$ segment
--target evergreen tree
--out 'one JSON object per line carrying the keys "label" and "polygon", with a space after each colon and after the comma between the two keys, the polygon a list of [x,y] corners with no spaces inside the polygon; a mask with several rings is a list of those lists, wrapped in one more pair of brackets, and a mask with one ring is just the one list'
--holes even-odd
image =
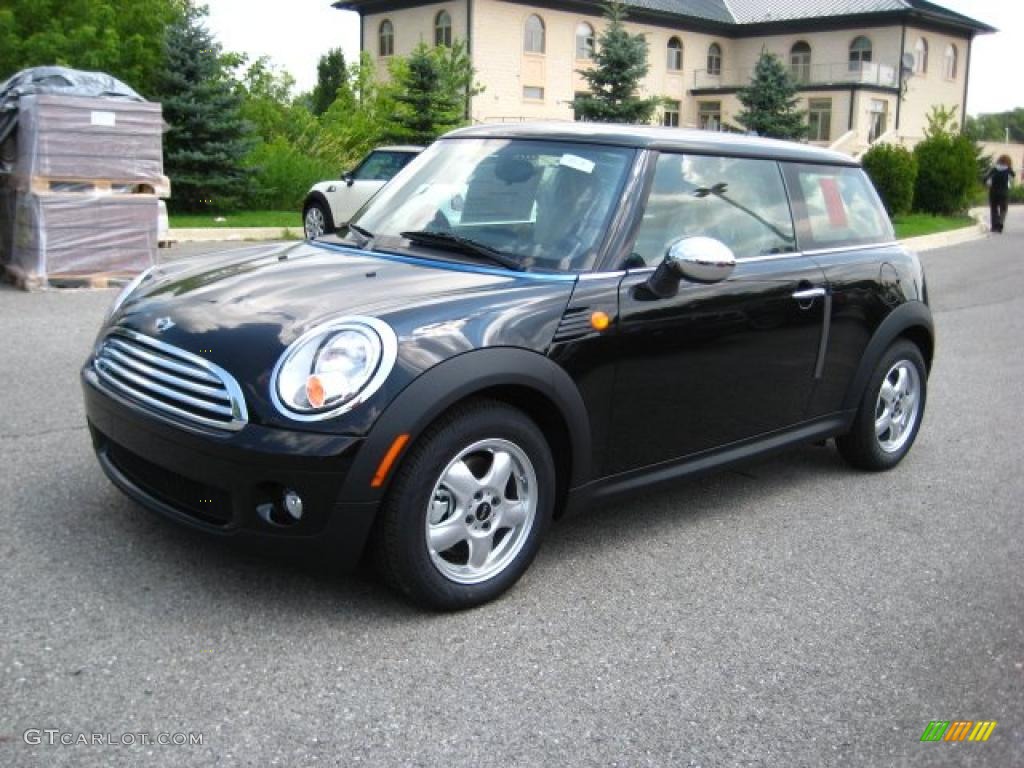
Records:
{"label": "evergreen tree", "polygon": [[320,58],[317,69],[318,75],[318,81],[312,93],[312,112],[316,115],[321,115],[327,111],[337,98],[339,89],[348,84],[348,72],[343,50],[339,47],[329,51]]}
{"label": "evergreen tree", "polygon": [[590,93],[576,98],[572,105],[578,120],[597,122],[630,123],[648,123],[662,100],[656,97],[642,98],[638,95],[640,82],[649,70],[647,41],[642,34],[632,35],[625,28],[626,9],[621,0],[611,0],[605,5],[604,15],[609,24],[598,37],[593,67],[577,71],[588,83]]}
{"label": "evergreen tree", "polygon": [[736,96],[745,108],[736,118],[741,125],[761,136],[793,140],[803,139],[809,133],[804,112],[797,109],[798,102],[796,85],[781,59],[774,54],[763,51],[756,65],[753,79],[749,85],[739,90]]}
{"label": "evergreen tree", "polygon": [[389,140],[421,144],[428,144],[444,133],[462,124],[464,115],[458,95],[453,93],[449,81],[437,56],[422,42],[406,60],[397,60],[392,68],[394,112],[390,128],[386,132]]}
{"label": "evergreen tree", "polygon": [[243,160],[251,145],[249,126],[240,115],[241,98],[231,77],[229,66],[239,63],[238,57],[225,54],[202,22],[208,10],[190,3],[183,16],[168,28],[165,43],[165,68],[158,80],[158,92],[163,105],[164,120],[170,125],[164,140],[165,167],[172,180],[173,195],[170,202],[173,209],[185,211],[213,210],[230,211],[236,206],[248,182],[248,175],[243,168]]}

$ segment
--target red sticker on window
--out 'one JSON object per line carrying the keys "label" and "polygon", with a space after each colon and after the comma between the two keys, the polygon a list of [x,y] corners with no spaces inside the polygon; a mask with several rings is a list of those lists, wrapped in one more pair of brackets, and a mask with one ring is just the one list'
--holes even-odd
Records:
{"label": "red sticker on window", "polygon": [[824,199],[829,219],[830,226],[837,228],[843,228],[848,225],[848,221],[844,203],[841,196],[836,178],[821,178],[819,183]]}

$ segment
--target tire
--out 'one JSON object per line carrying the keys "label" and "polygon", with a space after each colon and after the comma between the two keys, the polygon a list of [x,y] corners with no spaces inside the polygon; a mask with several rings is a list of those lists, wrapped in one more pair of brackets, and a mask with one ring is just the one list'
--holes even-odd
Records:
{"label": "tire", "polygon": [[536,424],[519,410],[498,401],[480,400],[452,409],[428,429],[411,448],[397,472],[385,500],[375,534],[376,561],[385,579],[417,604],[437,610],[459,610],[481,605],[501,595],[523,575],[535,556],[553,515],[556,493],[556,474],[550,448]]}
{"label": "tire", "polygon": [[837,447],[843,458],[854,467],[871,471],[883,471],[895,467],[911,449],[921,425],[925,409],[927,394],[927,368],[919,348],[909,341],[901,339],[890,346],[877,365],[864,392],[851,431],[836,439]]}
{"label": "tire", "polygon": [[311,200],[306,203],[303,213],[304,232],[306,239],[312,239],[336,231],[330,210],[324,202],[317,200]]}

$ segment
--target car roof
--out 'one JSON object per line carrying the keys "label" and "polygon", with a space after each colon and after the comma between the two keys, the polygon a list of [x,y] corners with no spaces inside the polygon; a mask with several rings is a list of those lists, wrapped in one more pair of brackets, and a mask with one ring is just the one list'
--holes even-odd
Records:
{"label": "car roof", "polygon": [[729,133],[704,130],[669,128],[657,126],[569,122],[531,122],[511,124],[483,124],[455,130],[445,135],[442,139],[485,138],[553,140],[622,146],[698,154],[724,155],[833,165],[858,166],[857,161],[845,154],[807,144]]}
{"label": "car roof", "polygon": [[373,151],[386,151],[401,152],[418,153],[423,151],[426,147],[411,145],[390,145],[386,146],[382,146],[374,147]]}

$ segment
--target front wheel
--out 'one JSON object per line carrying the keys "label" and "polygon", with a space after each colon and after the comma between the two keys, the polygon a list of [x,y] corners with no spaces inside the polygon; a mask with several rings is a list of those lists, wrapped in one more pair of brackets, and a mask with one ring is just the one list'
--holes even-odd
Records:
{"label": "front wheel", "polygon": [[899,340],[890,347],[879,362],[867,385],[850,433],[836,439],[838,450],[845,460],[855,467],[873,471],[887,470],[897,465],[909,451],[915,440],[924,414],[927,391],[927,369],[919,348],[909,341]]}
{"label": "front wheel", "polygon": [[550,448],[536,424],[520,411],[500,402],[481,401],[455,409],[426,431],[406,457],[385,500],[377,537],[378,561],[387,580],[419,604],[436,609],[449,610],[469,608],[490,601],[511,587],[531,564],[554,512],[556,475]]}
{"label": "front wheel", "polygon": [[335,230],[330,212],[324,203],[315,200],[308,203],[305,208],[303,217],[305,238],[314,239]]}

